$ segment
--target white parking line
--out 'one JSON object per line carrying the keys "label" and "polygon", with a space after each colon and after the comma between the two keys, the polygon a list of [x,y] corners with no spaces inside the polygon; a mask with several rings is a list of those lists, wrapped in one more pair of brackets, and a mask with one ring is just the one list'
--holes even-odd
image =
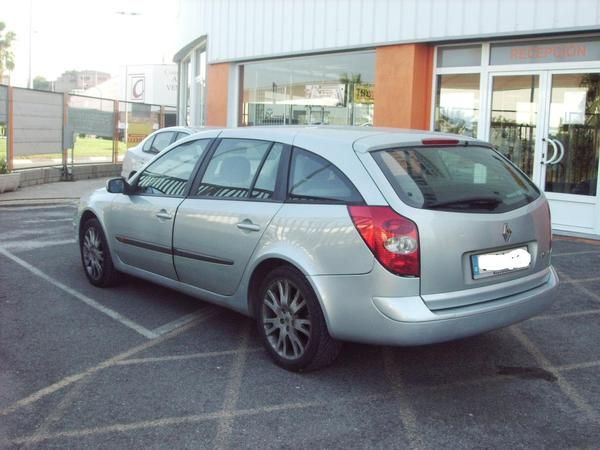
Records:
{"label": "white parking line", "polygon": [[11,253],[4,248],[0,247],[0,253],[14,262],[58,288],[71,295],[82,302],[104,314],[128,328],[132,329],[146,338],[151,339],[158,337],[157,334],[123,316],[117,312],[98,303],[94,300],[56,280],[30,264]]}
{"label": "white parking line", "polygon": [[[32,404],[87,377],[107,368],[115,366],[118,362],[156,346],[185,332],[202,322],[211,318],[219,314],[221,310],[210,307],[206,307],[202,316],[195,321],[188,324],[177,329],[172,332],[148,341],[127,350],[96,365],[82,372],[68,376],[44,388],[39,390],[20,400],[0,410],[0,416],[7,415],[21,408]],[[2,442],[0,436],[0,444]]]}
{"label": "white parking line", "polygon": [[[76,200],[75,199],[70,203],[62,203],[60,204],[50,203],[46,205],[14,205],[6,206],[1,202],[8,202],[4,200],[0,200],[0,211],[5,212],[19,212],[33,210],[63,209],[75,209],[76,205],[74,204]],[[49,200],[47,199],[41,199],[44,200]]]}
{"label": "white parking line", "polygon": [[562,272],[560,272],[559,275],[564,281],[569,283],[578,291],[588,295],[591,299],[597,302],[600,302],[600,295],[577,282],[577,280],[570,277]]}
{"label": "white parking line", "polygon": [[160,336],[167,333],[188,323],[191,322],[197,318],[203,316],[206,312],[206,306],[187,315],[181,317],[175,320],[152,330],[152,331],[156,336]]}
{"label": "white parking line", "polygon": [[238,418],[249,417],[267,413],[283,413],[291,415],[296,411],[306,409],[313,409],[318,410],[334,404],[348,404],[348,408],[357,406],[351,405],[356,402],[366,403],[388,399],[390,394],[368,394],[349,397],[341,397],[332,401],[317,400],[282,404],[230,411],[218,411],[185,416],[163,418],[138,422],[120,423],[102,426],[72,430],[58,431],[38,435],[17,437],[10,439],[0,437],[0,445],[29,445],[53,439],[78,438],[104,434],[125,433],[148,429],[155,429],[186,424],[193,424],[222,419],[229,419],[234,420]]}
{"label": "white parking line", "polygon": [[600,254],[600,250],[583,250],[581,251],[570,252],[560,253],[556,253],[552,252],[552,257],[571,256],[575,256],[587,254]]}
{"label": "white parking line", "polygon": [[[238,348],[239,352],[236,356],[230,371],[231,377],[227,385],[225,392],[225,398],[223,404],[223,411],[230,412],[234,412],[238,403],[244,370],[246,362],[249,337],[250,335],[250,325],[249,321],[245,321],[241,331],[240,344]],[[213,447],[219,449],[227,449],[231,447],[230,442],[234,428],[234,419],[229,417],[224,417],[218,420],[216,438],[215,436]]]}
{"label": "white parking line", "polygon": [[2,248],[8,250],[17,249],[22,251],[48,247],[52,246],[72,244],[77,241],[74,239],[66,239],[64,240],[58,240],[50,241],[42,240],[10,241],[2,243]]}
{"label": "white parking line", "polygon": [[600,424],[600,413],[593,408],[586,400],[566,379],[561,372],[552,366],[550,362],[541,351],[525,334],[517,325],[508,329],[533,357],[542,369],[549,371],[556,377],[557,385],[566,396],[576,405],[579,410],[588,416],[596,424]]}
{"label": "white parking line", "polygon": [[39,224],[41,223],[46,224],[50,222],[73,222],[73,218],[43,218],[41,219],[29,219],[23,220],[22,219],[21,224]]}

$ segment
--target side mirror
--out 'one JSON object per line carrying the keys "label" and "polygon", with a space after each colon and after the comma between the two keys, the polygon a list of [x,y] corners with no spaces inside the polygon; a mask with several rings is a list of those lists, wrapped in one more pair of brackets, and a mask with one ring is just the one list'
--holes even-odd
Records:
{"label": "side mirror", "polygon": [[126,195],[130,193],[129,184],[122,178],[114,178],[107,181],[107,185],[106,186],[107,192],[112,193],[117,193],[126,194]]}

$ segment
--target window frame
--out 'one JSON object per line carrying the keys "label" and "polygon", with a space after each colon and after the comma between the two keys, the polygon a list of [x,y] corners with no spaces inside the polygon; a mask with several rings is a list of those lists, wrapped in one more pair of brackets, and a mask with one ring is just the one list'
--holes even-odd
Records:
{"label": "window frame", "polygon": [[[367,205],[360,191],[345,173],[331,161],[323,156],[309,150],[297,146],[293,146],[290,153],[287,170],[285,193],[285,203],[296,204],[324,205],[361,206]],[[335,201],[327,199],[317,200],[312,201],[290,198],[290,192],[292,172],[293,155],[297,151],[305,152],[311,155],[315,156],[328,162],[334,170],[342,176],[342,180],[359,195],[360,201],[353,202],[341,201]]]}
{"label": "window frame", "polygon": [[137,192],[138,183],[141,176],[147,168],[137,174],[131,185],[131,196],[141,196],[167,198],[179,198],[184,199],[189,196],[191,187],[196,178],[199,169],[213,148],[217,139],[213,138],[199,138],[183,142],[179,145],[173,147],[156,159],[153,163],[169,155],[173,151],[184,145],[186,145],[204,140],[208,141],[207,146],[203,154],[195,164],[186,183],[185,187],[181,195],[172,195],[154,194],[142,192]]}
{"label": "window frame", "polygon": [[[208,151],[196,173],[194,180],[189,189],[186,197],[192,199],[196,199],[222,201],[244,201],[274,203],[284,203],[286,196],[286,190],[287,168],[291,159],[291,146],[281,142],[263,139],[259,139],[242,137],[227,137],[215,139]],[[268,150],[265,154],[248,190],[248,196],[244,197],[222,197],[191,194],[196,193],[211,160],[222,141],[227,139],[266,142],[270,143]],[[277,171],[277,175],[274,193],[270,199],[251,198],[250,195],[254,187],[265,161],[275,144],[282,144],[282,151]]]}

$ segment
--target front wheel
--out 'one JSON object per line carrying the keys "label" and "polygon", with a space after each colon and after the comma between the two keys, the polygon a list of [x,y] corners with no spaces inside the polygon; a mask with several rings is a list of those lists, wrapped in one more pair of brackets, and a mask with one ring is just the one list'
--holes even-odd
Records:
{"label": "front wheel", "polygon": [[80,249],[82,262],[86,276],[91,284],[100,287],[107,287],[115,284],[119,278],[119,274],[113,265],[109,249],[101,226],[97,219],[93,218],[86,221],[82,227],[80,243]]}
{"label": "front wheel", "polygon": [[260,288],[256,315],[259,334],[269,354],[278,365],[290,371],[301,371],[314,370],[329,364],[337,357],[342,345],[330,336],[317,298],[305,277],[294,268],[285,266],[277,268],[268,274]]}

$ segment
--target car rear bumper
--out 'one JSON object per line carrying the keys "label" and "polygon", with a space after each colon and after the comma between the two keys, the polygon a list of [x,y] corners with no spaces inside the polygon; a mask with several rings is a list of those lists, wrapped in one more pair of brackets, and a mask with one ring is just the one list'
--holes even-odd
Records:
{"label": "car rear bumper", "polygon": [[550,292],[558,285],[558,278],[554,268],[548,267],[540,285],[524,291],[485,302],[467,306],[431,311],[420,296],[394,297],[372,297],[374,281],[378,275],[369,274],[356,276],[329,276],[309,277],[322,304],[330,334],[336,339],[377,344],[410,346],[428,344],[453,340],[486,332],[525,320],[539,313],[551,305],[555,298]]}

